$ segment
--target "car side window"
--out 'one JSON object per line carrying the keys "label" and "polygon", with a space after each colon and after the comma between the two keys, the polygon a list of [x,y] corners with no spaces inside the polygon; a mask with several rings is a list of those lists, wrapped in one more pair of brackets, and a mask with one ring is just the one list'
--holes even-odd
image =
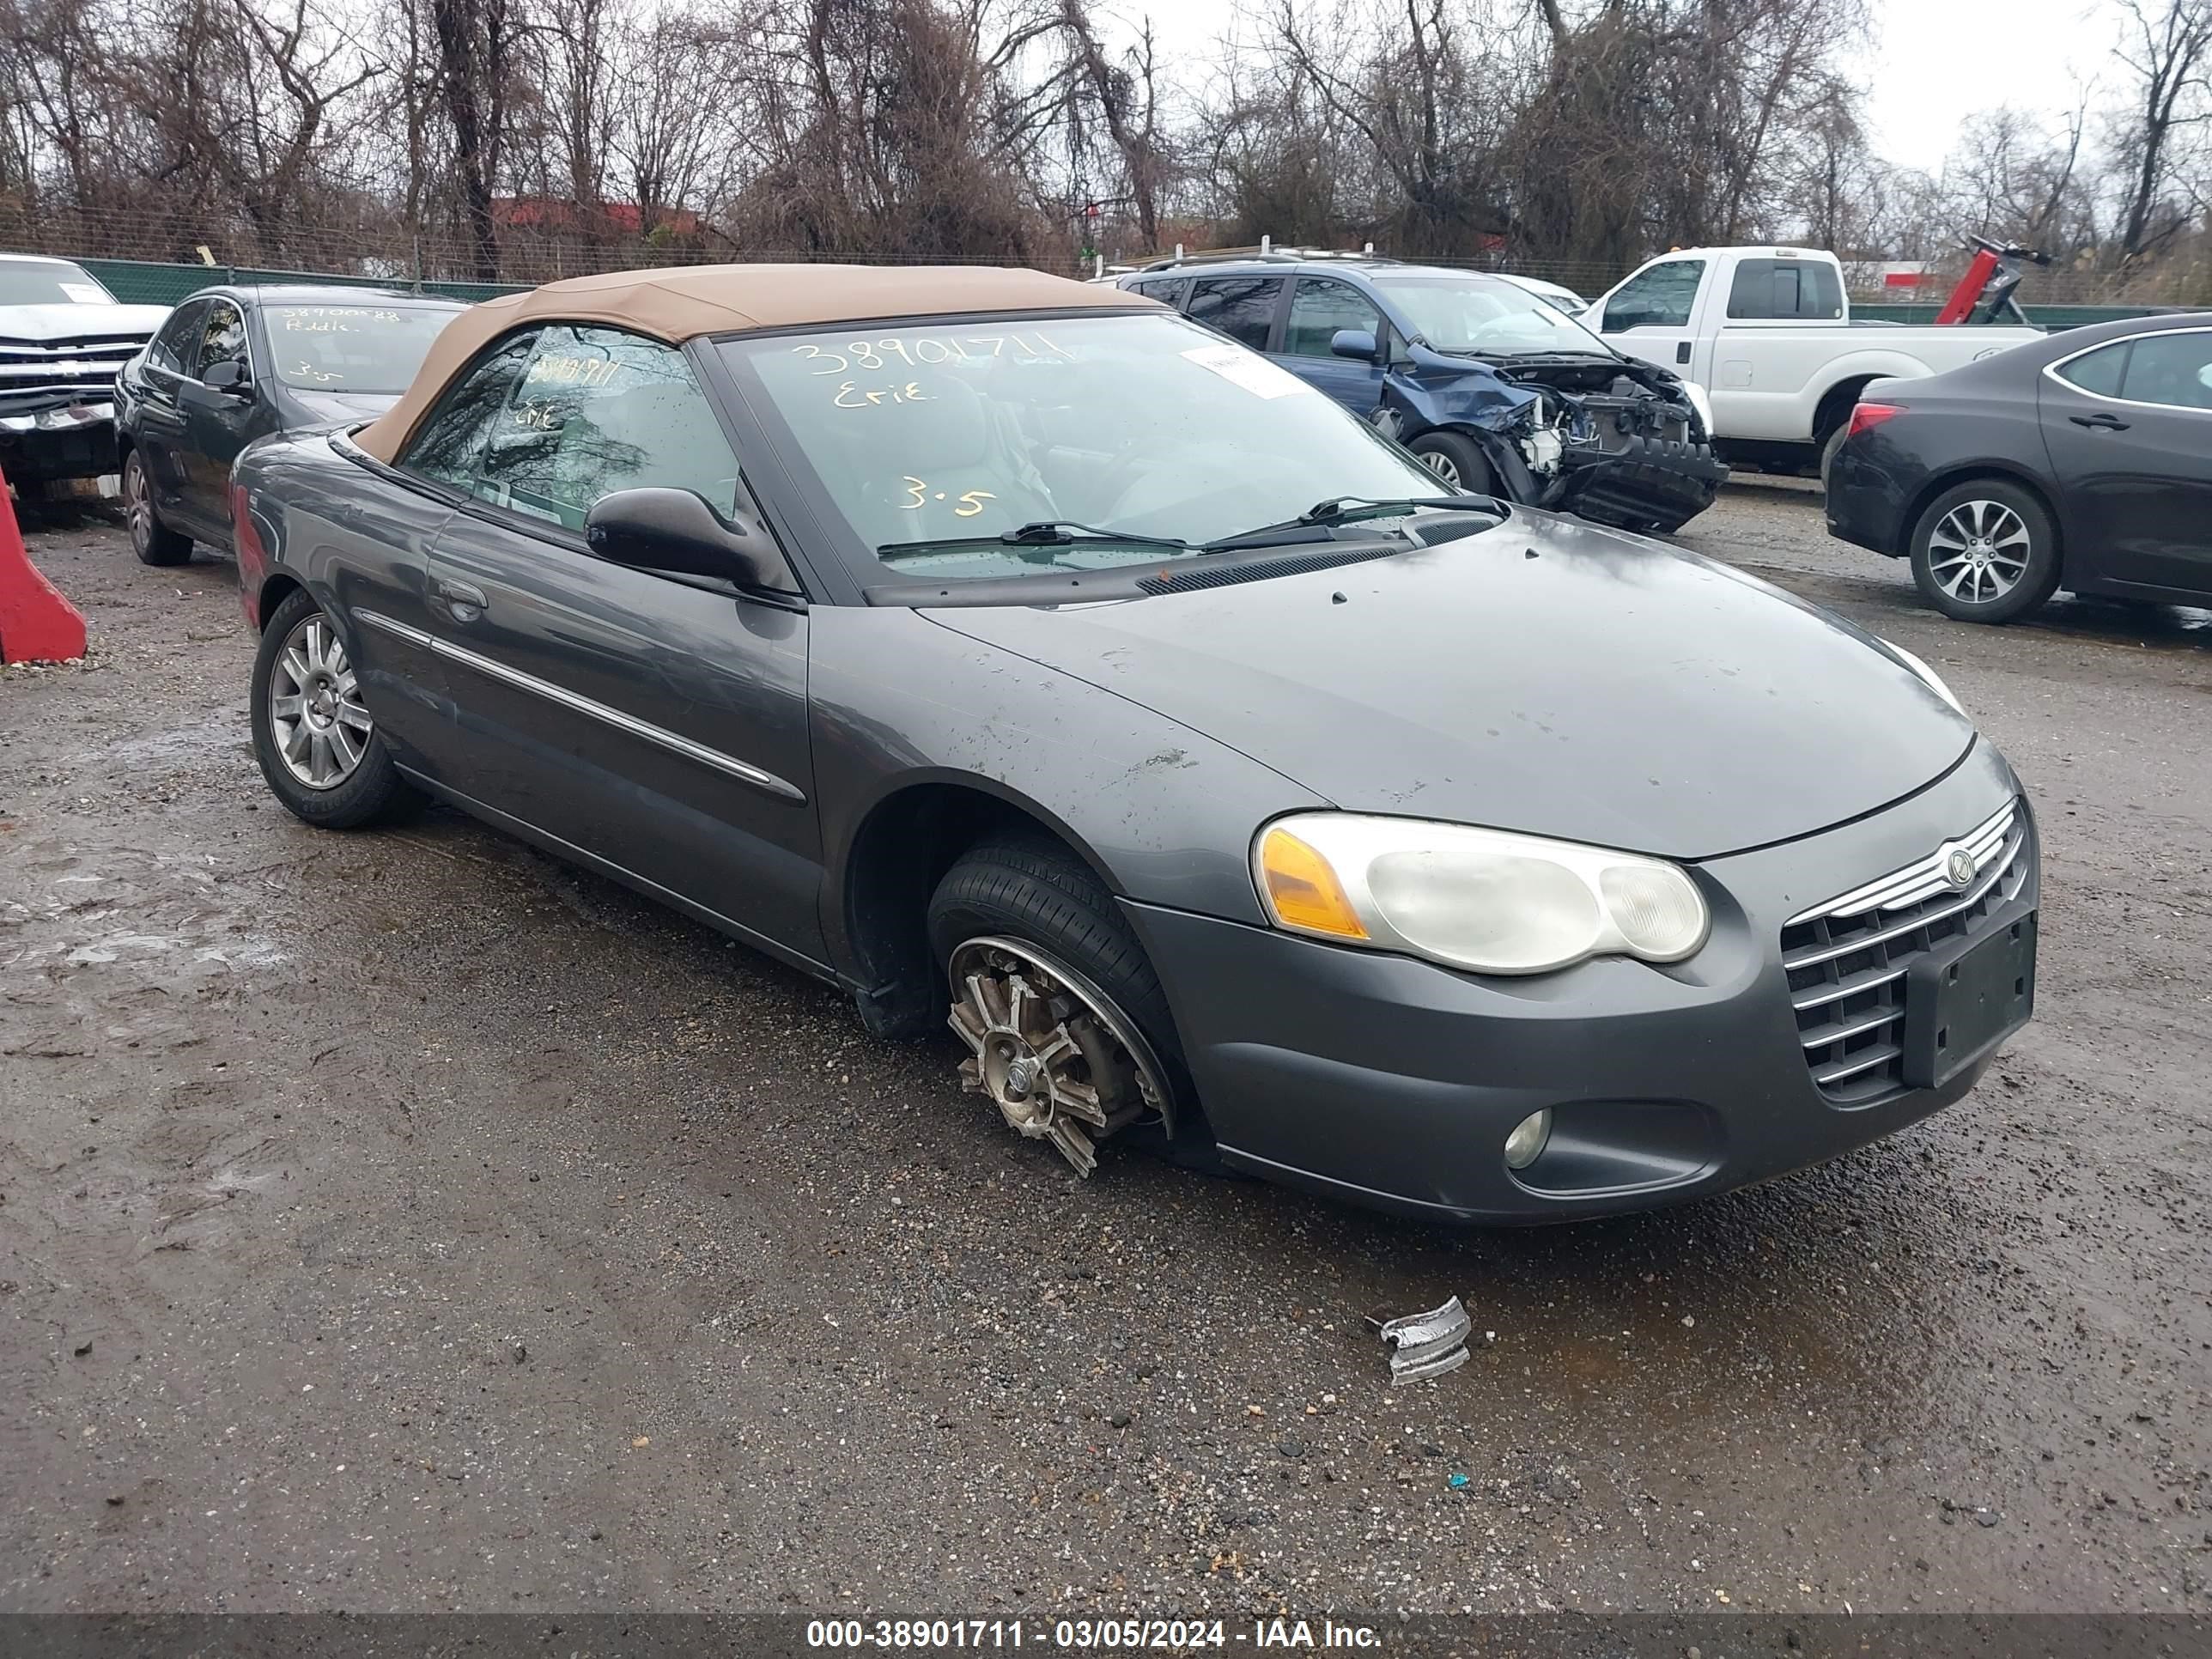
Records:
{"label": "car side window", "polygon": [[149,348],[148,360],[152,365],[179,375],[188,372],[200,343],[202,327],[209,303],[208,300],[188,301],[176,308],[156,333]]}
{"label": "car side window", "polygon": [[396,462],[401,469],[463,490],[474,489],[476,462],[496,417],[502,413],[538,340],[535,330],[510,337],[482,356],[449,386],[413,433]]}
{"label": "car side window", "polygon": [[1675,260],[1650,267],[1632,277],[1607,301],[1601,331],[1610,333],[1639,326],[1686,327],[1706,264],[1704,260]]}
{"label": "car side window", "polygon": [[1152,278],[1133,285],[1135,290],[1147,297],[1179,309],[1190,283],[1188,277]]}
{"label": "car side window", "polygon": [[1332,338],[1339,330],[1364,331],[1380,337],[1383,325],[1377,307],[1347,284],[1324,277],[1301,276],[1296,282],[1286,320],[1283,349],[1286,354],[1318,357],[1330,357]]}
{"label": "car side window", "polygon": [[2086,353],[2051,370],[2057,378],[2094,394],[2118,398],[2131,343],[2124,340]]}
{"label": "car side window", "polygon": [[690,489],[726,515],[734,512],[739,491],[738,463],[684,353],[664,343],[610,327],[553,325],[544,329],[505,405],[495,416],[472,468],[471,492],[499,507],[581,532],[591,507],[605,495],[631,488],[655,486]]}
{"label": "car side window", "polygon": [[201,347],[196,367],[189,371],[195,379],[204,380],[210,369],[219,362],[235,362],[241,370],[247,368],[247,349],[243,314],[234,302],[218,298],[211,301],[201,334]]}
{"label": "car side window", "polygon": [[1223,276],[1196,279],[1186,314],[1190,318],[1255,350],[1265,350],[1282,289],[1282,278],[1271,276]]}
{"label": "car side window", "polygon": [[2212,410],[2212,331],[2179,331],[2136,337],[2125,364],[2120,396],[2130,401],[2196,410]]}
{"label": "car side window", "polygon": [[1726,313],[1730,319],[1834,321],[1842,318],[1844,307],[1841,285],[1836,269],[1822,261],[1774,258],[1744,258],[1738,263],[1733,280]]}

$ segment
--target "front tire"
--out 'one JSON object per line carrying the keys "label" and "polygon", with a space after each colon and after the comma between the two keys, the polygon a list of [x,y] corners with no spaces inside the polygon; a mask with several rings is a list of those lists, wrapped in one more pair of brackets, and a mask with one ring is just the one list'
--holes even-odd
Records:
{"label": "front tire", "polygon": [[1200,1164],[1210,1155],[1163,988],[1110,894],[1082,861],[1046,838],[1022,836],[988,842],[966,852],[943,877],[929,904],[927,922],[933,957],[945,973],[952,1000],[950,1024],[971,1052],[960,1068],[964,1088],[990,1098],[1010,1126],[1027,1138],[1048,1139],[1085,1176],[1097,1164],[1093,1142],[1123,1130]]}
{"label": "front tire", "polygon": [[153,502],[151,487],[138,449],[128,450],[123,460],[121,485],[126,522],[134,553],[142,564],[156,567],[172,567],[187,562],[191,555],[193,544],[190,538],[161,525]]}
{"label": "front tire", "polygon": [[296,817],[317,827],[347,830],[394,815],[420,801],[420,793],[400,775],[359,694],[358,683],[343,642],[326,616],[301,589],[280,604],[262,636],[251,679],[252,731],[257,760],[273,794]]}
{"label": "front tire", "polygon": [[1954,619],[1989,623],[2007,623],[2044,605],[2058,586],[2062,568],[2056,528],[2044,505],[2024,488],[2004,480],[1984,477],[1955,486],[1936,499],[1922,514],[1912,532],[1909,556],[1916,585],[1931,605]]}
{"label": "front tire", "polygon": [[1497,495],[1492,469],[1477,441],[1463,433],[1440,429],[1420,434],[1406,447],[1440,479],[1447,493]]}

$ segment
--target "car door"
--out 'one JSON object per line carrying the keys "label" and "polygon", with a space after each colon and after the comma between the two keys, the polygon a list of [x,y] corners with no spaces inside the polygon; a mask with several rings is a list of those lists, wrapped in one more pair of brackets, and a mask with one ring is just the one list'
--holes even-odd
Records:
{"label": "car door", "polygon": [[1379,308],[1351,284],[1331,277],[1304,276],[1295,278],[1284,325],[1279,361],[1286,368],[1352,412],[1366,419],[1382,404],[1384,372],[1374,361],[1338,357],[1331,349],[1334,336],[1340,330],[1364,331],[1381,342],[1386,327]]}
{"label": "car door", "polygon": [[1686,374],[1692,369],[1695,342],[1693,316],[1707,264],[1702,258],[1656,261],[1632,276],[1605,299],[1598,330],[1624,353]]}
{"label": "car door", "polygon": [[144,392],[132,434],[156,509],[164,520],[175,523],[181,518],[185,489],[184,444],[185,419],[181,392],[191,367],[196,362],[209,300],[189,299],[173,312],[148,347],[142,374]]}
{"label": "car door", "polygon": [[2051,364],[2038,379],[2039,414],[2065,520],[2069,582],[2140,586],[2212,595],[2212,329],[2193,328],[2144,333],[2085,350]]}
{"label": "car door", "polygon": [[475,422],[465,453],[436,454],[442,404],[424,428],[433,453],[401,456],[460,492],[459,508],[430,550],[428,607],[453,700],[455,751],[446,774],[484,805],[800,957],[819,960],[820,848],[813,805],[806,696],[807,617],[802,600],[740,593],[730,585],[626,568],[593,556],[581,534],[591,506],[615,490],[650,485],[690,489],[726,516],[758,516],[718,416],[684,355],[670,346],[611,327],[548,325],[508,345],[505,372],[478,386],[445,430]]}
{"label": "car door", "polygon": [[[179,401],[185,432],[182,446],[183,498],[178,515],[181,526],[215,545],[228,547],[230,536],[228,489],[231,465],[247,442],[276,427],[264,398],[256,389],[244,310],[234,299],[218,296],[210,301],[201,328],[196,366],[180,385]],[[241,379],[222,389],[207,384],[211,369],[228,364]]]}

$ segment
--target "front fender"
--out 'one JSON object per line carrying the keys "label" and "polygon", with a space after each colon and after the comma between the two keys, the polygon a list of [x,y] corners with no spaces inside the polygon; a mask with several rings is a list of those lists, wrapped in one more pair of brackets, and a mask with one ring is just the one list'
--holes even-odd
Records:
{"label": "front fender", "polygon": [[1486,364],[1471,361],[1464,368],[1445,372],[1391,371],[1384,380],[1383,409],[1397,416],[1398,429],[1392,434],[1407,442],[1430,429],[1456,428],[1493,433],[1507,432],[1522,421],[1538,400],[1535,392],[1512,384]]}
{"label": "front fender", "polygon": [[[825,856],[824,895],[844,894],[860,830],[885,799],[919,785],[949,784],[994,798],[1051,830],[1083,857],[1116,895],[1133,901],[1263,925],[1249,866],[1249,845],[1261,824],[1282,813],[1328,804],[1263,764],[1146,707],[1123,696],[902,608],[816,606],[810,614],[810,684],[817,794]],[[833,964],[857,975],[860,954],[848,919],[832,904],[822,918]]]}

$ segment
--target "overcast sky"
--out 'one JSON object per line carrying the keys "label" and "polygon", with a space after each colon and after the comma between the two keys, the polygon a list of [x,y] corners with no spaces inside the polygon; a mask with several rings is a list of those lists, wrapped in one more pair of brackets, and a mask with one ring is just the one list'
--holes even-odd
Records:
{"label": "overcast sky", "polygon": [[[1869,93],[1869,125],[1874,149],[1892,161],[1935,171],[1943,164],[1964,120],[1981,110],[2008,103],[2057,121],[2075,106],[2078,81],[2112,80],[2110,57],[2119,27],[2112,0],[1873,0],[1879,32],[1877,52],[1861,76]],[[1107,0],[1107,9],[1127,24],[1149,13],[1164,58],[1212,60],[1217,40],[1242,10],[1265,9],[1266,0]]]}

